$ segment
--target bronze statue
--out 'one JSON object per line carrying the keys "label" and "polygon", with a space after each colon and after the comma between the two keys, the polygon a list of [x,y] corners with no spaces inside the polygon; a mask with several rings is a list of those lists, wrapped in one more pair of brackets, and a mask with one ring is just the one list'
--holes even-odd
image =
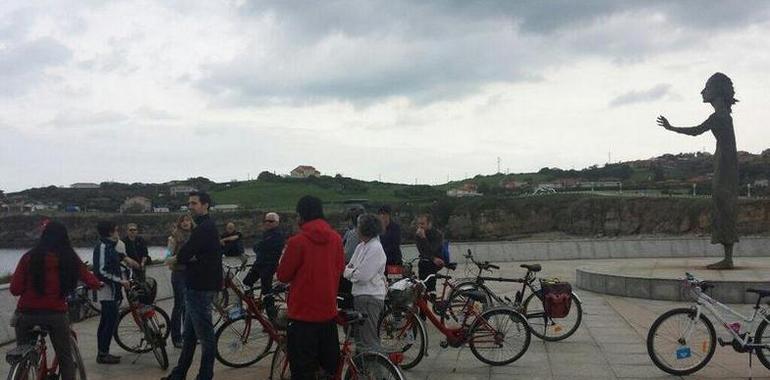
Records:
{"label": "bronze statue", "polygon": [[704,103],[709,103],[713,106],[714,111],[707,120],[698,126],[686,128],[672,127],[664,116],[659,116],[656,123],[668,130],[693,136],[699,135],[710,130],[716,138],[716,150],[714,155],[715,165],[712,189],[713,206],[712,211],[712,229],[711,244],[722,244],[724,248],[724,259],[716,263],[708,265],[707,269],[730,269],[734,267],[732,257],[734,243],[738,242],[738,236],[736,228],[738,184],[738,161],[735,137],[731,112],[732,105],[739,101],[734,98],[734,90],[732,82],[725,74],[716,73],[710,77],[701,93]]}

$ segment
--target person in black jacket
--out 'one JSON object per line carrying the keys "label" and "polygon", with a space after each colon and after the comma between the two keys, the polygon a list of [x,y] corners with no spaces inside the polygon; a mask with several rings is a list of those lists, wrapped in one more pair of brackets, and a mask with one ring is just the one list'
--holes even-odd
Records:
{"label": "person in black jacket", "polygon": [[[432,218],[430,214],[424,214],[417,217],[416,244],[420,259],[418,266],[418,274],[420,279],[423,280],[431,274],[435,274],[445,265],[442,254],[443,234],[432,225]],[[426,282],[426,287],[428,291],[435,291],[436,278],[434,277]]]}
{"label": "person in black jacket", "polygon": [[151,264],[151,259],[148,250],[146,241],[142,237],[138,235],[138,225],[134,223],[130,223],[126,225],[127,230],[127,234],[122,240],[125,245],[126,251],[126,256],[139,263],[140,268],[133,271],[135,278],[140,280],[143,279],[144,275],[145,266]]}
{"label": "person in black jacket", "polygon": [[213,370],[215,355],[215,347],[214,332],[211,314],[213,299],[222,286],[222,257],[218,231],[214,222],[209,215],[209,208],[212,203],[210,196],[203,192],[191,192],[189,198],[188,206],[194,217],[196,226],[192,231],[188,241],[182,246],[177,254],[177,263],[186,265],[185,316],[182,348],[177,365],[165,379],[184,380],[192,363],[197,341],[200,341],[202,348],[200,368],[196,380],[209,380],[213,378]]}
{"label": "person in black jacket", "polygon": [[379,209],[378,213],[383,226],[383,232],[380,236],[380,241],[385,252],[387,261],[386,262],[387,265],[402,265],[401,238],[401,232],[400,225],[395,222],[392,217],[392,208],[388,205],[384,205]]}
{"label": "person in black jacket", "polygon": [[262,239],[257,242],[253,248],[256,258],[255,262],[251,269],[243,281],[247,286],[253,286],[257,279],[260,279],[261,292],[269,317],[274,318],[276,315],[273,301],[271,297],[264,297],[272,291],[272,281],[285,244],[285,237],[279,226],[280,219],[278,214],[274,212],[269,212],[264,216],[263,223],[263,232]]}

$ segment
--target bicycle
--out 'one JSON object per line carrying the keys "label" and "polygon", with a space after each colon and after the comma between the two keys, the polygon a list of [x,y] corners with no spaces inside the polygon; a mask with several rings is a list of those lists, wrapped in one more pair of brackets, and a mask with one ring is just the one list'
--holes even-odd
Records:
{"label": "bicycle", "polygon": [[67,298],[68,314],[70,321],[75,322],[81,321],[87,318],[101,314],[101,306],[97,300],[96,302],[96,294],[97,290],[93,290],[83,285],[79,285],[75,289]]}
{"label": "bicycle", "polygon": [[[7,380],[35,380],[56,379],[60,378],[58,357],[55,355],[50,366],[48,365],[47,348],[46,338],[50,331],[41,326],[34,326],[31,331],[35,343],[18,346],[6,353],[6,361],[11,365]],[[75,372],[77,380],[86,380],[87,378],[85,369],[77,343],[77,336],[73,329],[71,332],[72,355],[75,363]]]}
{"label": "bicycle", "polygon": [[[352,326],[362,324],[368,317],[364,314],[350,310],[341,310],[336,317],[336,323],[344,327],[345,337],[341,345],[340,354],[335,374],[330,379],[337,380],[363,380],[368,379],[375,380],[405,380],[398,366],[392,362],[387,356],[376,352],[365,352],[354,354],[352,347],[353,342],[351,336]],[[291,380],[291,375],[286,348],[286,338],[282,335],[278,348],[274,353],[271,364],[270,380]]]}
{"label": "bicycle", "polygon": [[[447,339],[440,344],[442,348],[468,345],[476,358],[484,363],[492,365],[506,365],[519,359],[528,349],[532,337],[526,321],[518,312],[508,307],[500,307],[485,309],[477,304],[486,302],[486,295],[479,291],[469,290],[462,293],[465,298],[458,327],[450,327],[445,320],[436,315],[428,305],[430,298],[426,291],[425,283],[432,278],[451,280],[450,276],[431,274],[424,280],[419,280],[413,277],[401,280],[389,288],[388,295],[391,301],[382,315],[378,324],[379,334],[389,352],[402,353],[401,368],[408,369],[414,367],[421,361],[427,350],[427,335],[425,327],[418,313],[424,315]],[[493,350],[497,353],[496,357],[486,355]]]}
{"label": "bicycle", "polygon": [[[476,261],[470,249],[464,257],[478,268],[475,278],[459,279],[455,284],[455,290],[448,297],[447,313],[451,316],[457,312],[458,307],[464,303],[463,290],[479,290],[486,295],[486,305],[490,307],[496,305],[506,305],[524,315],[533,335],[545,341],[558,341],[566,339],[576,332],[582,320],[583,314],[582,303],[576,293],[570,292],[571,306],[569,314],[562,318],[555,318],[546,313],[543,303],[542,280],[535,275],[543,269],[539,264],[523,264],[519,266],[528,270],[523,278],[482,277],[484,271],[500,270],[499,266],[491,264],[487,261],[481,262]],[[517,291],[513,300],[506,296],[500,296],[484,284],[488,281],[497,282],[522,283],[522,289]],[[527,289],[531,290],[529,296],[524,299]]]}
{"label": "bicycle", "polygon": [[224,263],[222,264],[224,273],[223,277],[224,285],[222,289],[216,295],[213,301],[212,306],[217,315],[217,320],[213,323],[216,328],[221,322],[226,322],[230,319],[229,314],[230,310],[234,305],[230,303],[230,291],[227,284],[228,278],[234,287],[241,289],[246,289],[240,278],[239,274],[252,265],[243,263],[240,265],[231,265]]}
{"label": "bicycle", "polygon": [[[704,292],[716,285],[698,279],[687,272],[682,284],[683,289],[694,299],[694,304],[688,307],[676,308],[665,312],[654,321],[648,333],[646,342],[648,354],[655,365],[667,373],[680,376],[691,374],[703,368],[713,357],[718,342],[722,346],[730,345],[738,353],[748,353],[751,366],[751,353],[756,353],[759,360],[766,368],[770,369],[770,332],[768,328],[770,321],[770,308],[760,305],[763,298],[770,297],[770,290],[746,289],[747,293],[758,294],[752,317],[747,317],[714,299]],[[714,325],[704,311],[710,314],[729,334],[732,339],[727,341],[717,337]],[[738,322],[729,322],[728,316],[738,317]]]}
{"label": "bicycle", "polygon": [[[281,336],[279,330],[285,326],[265,314],[265,303],[262,298],[254,296],[255,287],[243,291],[235,282],[236,277],[228,272],[225,281],[226,288],[233,292],[239,301],[227,314],[227,319],[218,329],[215,334],[216,344],[216,359],[227,367],[240,368],[252,365],[268,355],[274,342],[279,340]],[[282,305],[286,303],[281,295],[288,289],[286,285],[278,284],[268,296]],[[258,328],[256,335],[254,328]]]}
{"label": "bicycle", "polygon": [[137,280],[129,279],[129,288],[125,290],[128,306],[119,313],[118,326],[114,334],[115,341],[120,347],[129,352],[140,354],[152,351],[155,358],[162,369],[167,369],[169,364],[166,348],[166,340],[170,332],[168,328],[170,324],[168,314],[161,308],[153,304],[154,301]]}

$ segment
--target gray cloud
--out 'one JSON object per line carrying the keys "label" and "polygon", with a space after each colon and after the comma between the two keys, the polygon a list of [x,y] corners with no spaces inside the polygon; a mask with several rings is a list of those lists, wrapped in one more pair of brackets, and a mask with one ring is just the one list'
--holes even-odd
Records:
{"label": "gray cloud", "polygon": [[64,64],[70,59],[71,53],[69,49],[54,39],[47,37],[37,39],[16,45],[8,45],[0,51],[0,96],[16,96],[22,94],[46,77],[45,70],[50,67]]}
{"label": "gray cloud", "polygon": [[669,94],[671,86],[668,84],[659,84],[649,89],[638,91],[636,90],[630,91],[614,98],[609,103],[609,107],[616,107],[639,103],[650,102],[658,100]]}
{"label": "gray cloud", "polygon": [[298,103],[316,102],[334,99],[363,104],[392,96],[405,96],[420,104],[470,95],[488,83],[537,80],[545,70],[572,63],[581,57],[598,56],[620,63],[641,61],[659,53],[694,47],[706,43],[702,35],[721,28],[743,26],[766,20],[770,3],[759,1],[724,2],[670,1],[531,1],[478,2],[460,1],[426,3],[402,1],[374,2],[330,2],[260,1],[248,2],[240,11],[244,28],[256,22],[280,26],[280,30],[255,40],[231,61],[205,66],[201,78],[194,83],[205,92],[216,95],[225,104]]}

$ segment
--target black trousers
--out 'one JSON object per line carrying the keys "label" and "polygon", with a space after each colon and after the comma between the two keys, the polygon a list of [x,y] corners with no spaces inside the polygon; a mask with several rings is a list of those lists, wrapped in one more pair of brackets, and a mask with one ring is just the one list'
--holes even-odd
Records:
{"label": "black trousers", "polygon": [[354,309],[354,299],[352,293],[352,282],[345,278],[341,276],[340,278],[338,290],[338,296],[342,298],[342,300],[338,300],[338,308],[345,310],[350,309]]}
{"label": "black trousers", "polygon": [[[431,274],[436,274],[440,268],[431,261],[423,261],[421,260],[418,265],[418,275],[421,281],[427,278]],[[426,287],[428,291],[435,291],[436,285],[436,281],[435,276],[426,282]]]}
{"label": "black trousers", "polygon": [[334,320],[326,322],[306,322],[294,320],[290,320],[287,329],[287,350],[292,380],[315,380],[319,365],[330,379],[335,374],[339,355],[339,343],[336,324]]}
{"label": "black trousers", "polygon": [[17,345],[31,344],[35,343],[30,331],[34,326],[39,325],[49,329],[50,333],[50,340],[60,364],[61,376],[61,380],[71,380],[75,379],[75,367],[73,357],[73,348],[74,342],[72,339],[69,320],[66,313],[33,313],[19,313],[19,317],[15,329],[17,341]]}

